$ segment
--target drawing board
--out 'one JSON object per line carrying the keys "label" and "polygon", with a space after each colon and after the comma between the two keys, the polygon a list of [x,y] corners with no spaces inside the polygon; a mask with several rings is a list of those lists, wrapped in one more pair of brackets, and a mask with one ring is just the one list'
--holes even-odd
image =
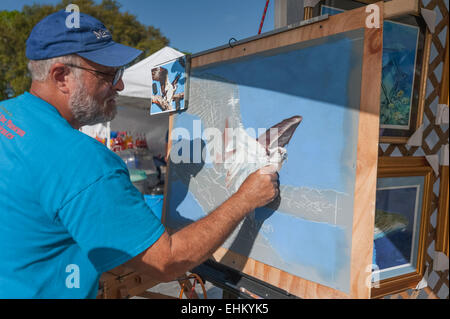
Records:
{"label": "drawing board", "polygon": [[[382,28],[366,28],[366,8],[358,8],[316,23],[271,34],[227,48],[192,56],[189,84],[189,110],[171,116],[169,145],[170,153],[163,218],[165,226],[174,231],[207,215],[231,196],[248,175],[273,159],[272,152],[261,160],[259,152],[261,137],[272,128],[277,128],[275,135],[282,142],[274,159],[283,160],[279,170],[280,182],[280,197],[275,201],[250,213],[212,257],[216,261],[303,298],[369,298],[374,226],[382,51]],[[227,149],[229,128],[234,132],[232,149]],[[228,150],[235,156],[227,163]],[[245,160],[240,162],[238,154],[243,154]],[[381,20],[383,4],[379,3]]]}

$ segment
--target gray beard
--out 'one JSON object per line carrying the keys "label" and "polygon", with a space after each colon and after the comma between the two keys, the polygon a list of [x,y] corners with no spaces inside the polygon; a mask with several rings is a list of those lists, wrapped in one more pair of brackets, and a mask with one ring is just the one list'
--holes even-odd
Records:
{"label": "gray beard", "polygon": [[116,107],[108,107],[108,101],[118,95],[116,94],[106,100],[103,105],[94,100],[93,96],[88,95],[85,85],[81,82],[75,91],[69,99],[69,107],[71,111],[74,118],[80,126],[91,125],[107,122],[112,120],[115,116],[117,112]]}

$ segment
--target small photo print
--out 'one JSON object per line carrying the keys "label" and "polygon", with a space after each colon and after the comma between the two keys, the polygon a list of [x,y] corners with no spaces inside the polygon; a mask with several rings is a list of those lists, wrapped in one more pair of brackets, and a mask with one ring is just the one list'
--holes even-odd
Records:
{"label": "small photo print", "polygon": [[180,111],[184,109],[186,105],[185,96],[185,90],[187,78],[186,65],[186,56],[182,56],[167,63],[156,66],[151,69],[152,87],[152,101],[150,111],[150,115],[167,112]]}

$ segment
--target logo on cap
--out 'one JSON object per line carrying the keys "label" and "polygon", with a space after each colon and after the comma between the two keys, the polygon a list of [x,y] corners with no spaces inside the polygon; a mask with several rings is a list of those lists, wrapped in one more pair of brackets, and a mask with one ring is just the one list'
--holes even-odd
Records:
{"label": "logo on cap", "polygon": [[109,31],[107,30],[99,30],[97,31],[93,31],[94,34],[97,38],[98,39],[111,37],[111,35]]}

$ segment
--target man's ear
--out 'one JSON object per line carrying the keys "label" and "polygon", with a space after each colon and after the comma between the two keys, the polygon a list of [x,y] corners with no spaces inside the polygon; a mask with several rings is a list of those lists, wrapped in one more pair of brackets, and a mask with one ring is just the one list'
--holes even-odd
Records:
{"label": "man's ear", "polygon": [[49,78],[54,84],[62,93],[67,94],[70,92],[69,77],[69,75],[70,71],[68,67],[62,63],[56,63],[51,66],[49,73]]}

